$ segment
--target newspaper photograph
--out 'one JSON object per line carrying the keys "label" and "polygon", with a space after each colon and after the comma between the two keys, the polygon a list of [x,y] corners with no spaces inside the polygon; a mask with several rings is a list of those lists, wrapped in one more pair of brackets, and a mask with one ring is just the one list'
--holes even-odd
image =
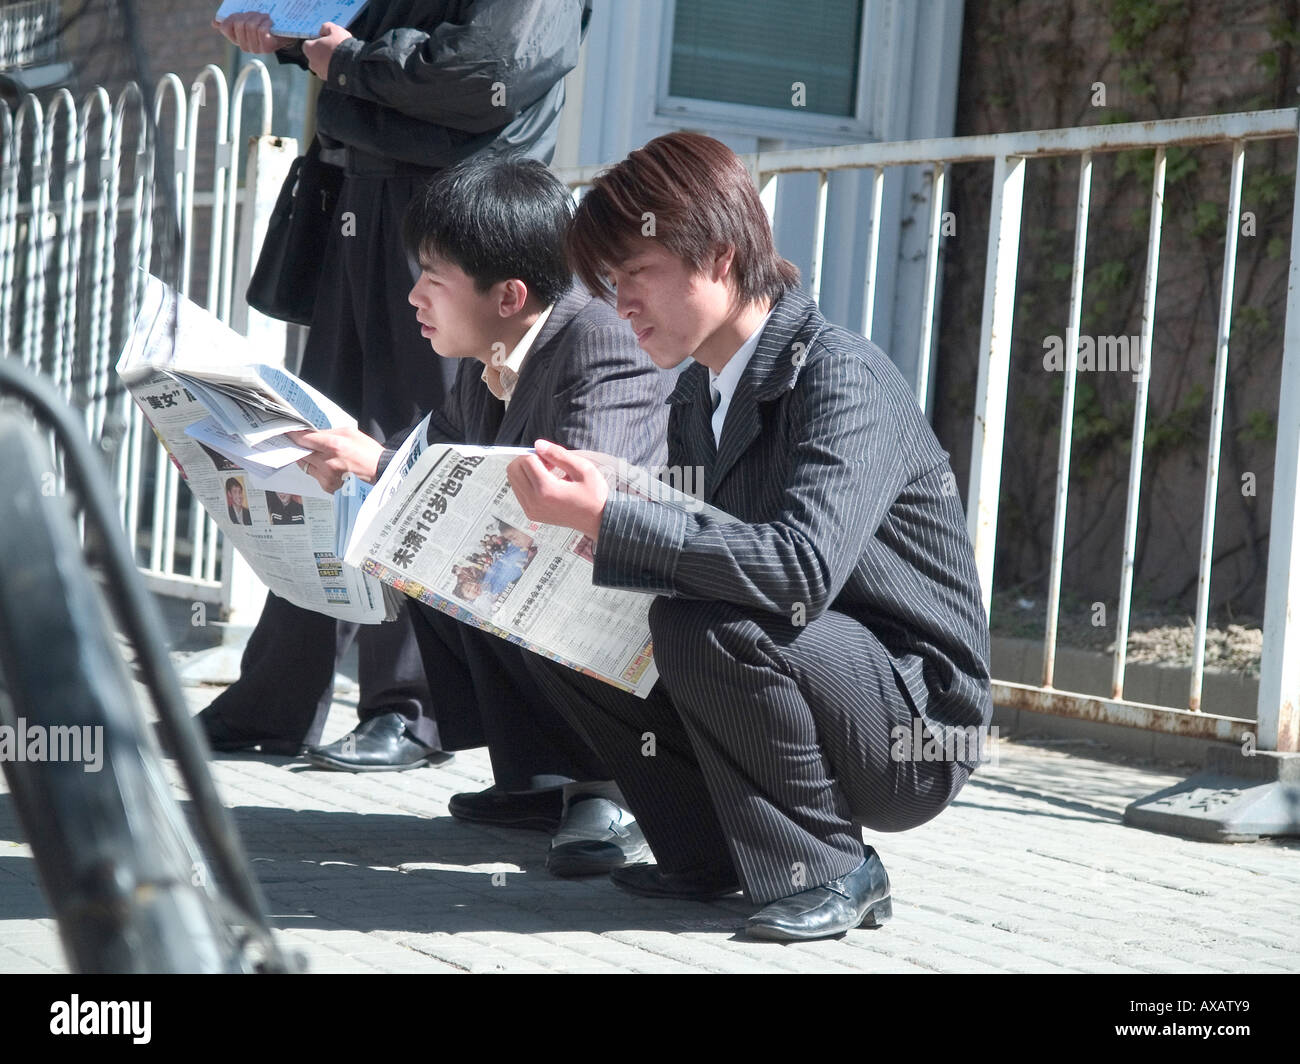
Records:
{"label": "newspaper photograph", "polygon": [[529,521],[514,497],[505,472],[511,460],[530,449],[423,443],[423,430],[409,452],[399,451],[359,511],[346,554],[346,561],[411,596],[458,619],[644,698],[656,682],[648,618],[654,595],[593,586],[593,541],[579,532]]}
{"label": "newspaper photograph", "polygon": [[154,277],[150,278],[137,316],[116,369],[183,481],[269,590],[301,607],[356,623],[379,623],[390,615],[391,607],[379,581],[342,562],[339,552],[336,509],[341,505],[295,464],[309,453],[282,435],[284,429],[354,427],[357,422],[320,393],[281,368],[255,365],[246,339]]}

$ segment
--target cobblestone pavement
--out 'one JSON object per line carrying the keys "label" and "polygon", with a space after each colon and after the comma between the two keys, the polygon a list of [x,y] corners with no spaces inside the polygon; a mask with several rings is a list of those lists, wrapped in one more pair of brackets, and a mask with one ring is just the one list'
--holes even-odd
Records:
{"label": "cobblestone pavement", "polygon": [[[449,764],[407,772],[357,775],[317,771],[287,758],[219,755],[213,766],[217,786],[231,808],[283,939],[317,972],[1300,972],[1300,840],[1227,846],[1179,839],[1122,826],[1124,805],[1187,776],[1189,766],[1137,764],[1084,741],[1002,740],[996,764],[983,765],[950,808],[932,822],[905,834],[868,837],[882,855],[893,884],[894,918],[878,931],[856,930],[839,939],[791,945],[748,942],[735,932],[750,911],[740,896],[715,904],[644,900],[623,893],[603,878],[564,881],[545,873],[546,835],[458,823],[446,813],[449,796],[491,783],[489,761],[482,750],[459,754]],[[0,973],[66,971],[55,930],[9,796],[0,786]],[[335,739],[355,723],[355,703],[338,700],[324,738]],[[208,703],[216,688],[190,689],[194,709]]]}

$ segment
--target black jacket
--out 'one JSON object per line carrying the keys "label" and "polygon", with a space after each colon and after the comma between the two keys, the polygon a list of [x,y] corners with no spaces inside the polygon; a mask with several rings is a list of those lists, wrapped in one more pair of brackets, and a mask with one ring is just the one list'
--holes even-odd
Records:
{"label": "black jacket", "polygon": [[[556,304],[529,351],[509,406],[492,394],[481,378],[484,365],[473,357],[461,360],[452,392],[430,419],[426,437],[429,443],[462,443],[507,446],[531,446],[538,437],[548,439],[571,449],[600,451],[639,466],[660,467],[666,454],[665,437],[669,412],[666,401],[675,377],[658,370],[637,346],[632,330],[607,302],[593,297],[580,285],[574,285]],[[378,466],[379,476],[415,425],[389,438]]]}
{"label": "black jacket", "polygon": [[611,495],[603,513],[595,556],[593,583],[694,599],[719,601],[783,617],[811,621],[829,608],[866,626],[882,643],[917,712],[940,738],[948,727],[988,726],[992,714],[989,631],[970,537],[948,459],[905,382],[886,354],[865,338],[826,322],[813,300],[793,289],[780,298],[735,391],[717,447],[713,439],[707,369],[695,363],[682,374],[672,395],[668,434],[668,468],[702,465],[706,500],[740,520],[731,524],[619,493]]}
{"label": "black jacket", "polygon": [[[483,149],[516,151],[548,163],[553,154],[564,93],[562,78],[575,67],[592,0],[371,0],[348,29],[354,36],[336,48],[317,105],[317,128],[324,148],[346,147],[365,156],[436,169],[449,166]],[[307,65],[299,44],[278,53],[282,61]]]}

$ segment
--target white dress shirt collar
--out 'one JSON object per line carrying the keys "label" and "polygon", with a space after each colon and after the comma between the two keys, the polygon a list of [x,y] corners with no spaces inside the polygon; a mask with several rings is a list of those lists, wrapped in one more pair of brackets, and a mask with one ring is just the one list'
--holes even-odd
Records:
{"label": "white dress shirt collar", "polygon": [[508,405],[516,388],[523,364],[532,347],[554,308],[553,303],[543,311],[504,360],[498,364],[490,361],[484,368],[481,378],[494,396],[502,400]]}

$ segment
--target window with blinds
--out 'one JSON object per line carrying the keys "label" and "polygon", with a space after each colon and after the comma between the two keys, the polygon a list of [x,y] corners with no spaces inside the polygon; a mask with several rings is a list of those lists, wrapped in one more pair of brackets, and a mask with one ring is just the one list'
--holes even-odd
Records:
{"label": "window with blinds", "polygon": [[667,87],[669,96],[850,118],[854,117],[858,92],[863,4],[857,0],[675,0]]}

